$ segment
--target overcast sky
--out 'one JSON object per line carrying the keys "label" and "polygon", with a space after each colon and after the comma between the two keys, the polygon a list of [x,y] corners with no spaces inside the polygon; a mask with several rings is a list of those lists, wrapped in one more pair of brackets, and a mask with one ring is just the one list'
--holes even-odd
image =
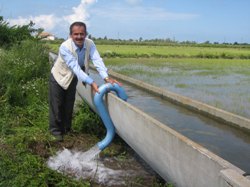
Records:
{"label": "overcast sky", "polygon": [[69,32],[68,27],[74,21],[83,21],[87,24],[89,33],[95,37],[106,37],[116,39],[138,39],[141,37],[144,39],[150,39],[159,38],[163,39],[168,38],[180,41],[190,41],[203,42],[207,41],[214,42],[238,42],[242,43],[245,42],[250,43],[250,0],[63,0],[0,0],[0,15],[11,24],[28,24],[31,19],[35,23],[36,27],[40,27],[60,38],[67,38]]}

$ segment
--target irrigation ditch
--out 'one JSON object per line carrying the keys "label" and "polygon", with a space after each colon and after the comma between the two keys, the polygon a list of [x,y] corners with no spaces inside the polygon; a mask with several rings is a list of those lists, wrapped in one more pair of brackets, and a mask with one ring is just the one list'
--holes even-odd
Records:
{"label": "irrigation ditch", "polygon": [[[163,90],[148,84],[146,84],[140,81],[139,82],[126,76],[120,75],[114,72],[109,72],[110,75],[115,77],[128,83],[138,87],[144,91],[146,87],[147,92],[154,93],[154,94],[171,101],[171,102],[179,104],[193,110],[197,111],[203,115],[208,115],[210,119],[214,115],[215,120],[223,123],[224,124],[228,124],[239,127],[243,129],[249,129],[249,123],[248,119],[243,117],[232,114],[222,110],[216,109],[216,108],[190,99],[170,92],[163,91]],[[242,170],[227,162],[222,160],[215,155],[209,152],[205,151],[205,156],[212,157],[212,160],[223,167],[212,175],[223,175],[222,176],[226,183],[215,181],[211,182],[211,184],[207,183],[207,185],[223,186],[227,183],[233,184],[238,182],[236,178],[241,176],[243,182],[241,182],[239,186],[243,186],[249,184],[248,179],[242,176],[247,174]],[[164,179],[172,178],[172,179],[177,186],[182,186],[188,182],[191,184],[193,184],[188,177],[184,177],[183,175],[178,176],[172,175],[176,172],[167,171],[159,169],[160,166],[155,166],[156,162],[152,164],[152,160],[146,156],[145,157],[146,153],[141,150],[137,147],[135,147],[131,141],[133,141],[131,136],[128,140],[126,136],[124,137],[122,130],[118,128],[118,134],[128,143],[137,153],[139,149],[139,155],[151,165]],[[203,148],[193,142],[188,144],[192,145],[193,149],[195,146],[197,150],[203,150]],[[200,181],[202,183],[206,183],[203,178],[202,174],[199,174],[201,178]],[[181,139],[186,143],[190,141],[183,137]],[[87,96],[87,100],[90,99],[89,101],[91,104],[91,97]],[[186,167],[181,169],[185,169],[190,166],[190,162]],[[221,176],[217,179],[221,182]],[[248,142],[246,146],[250,147],[249,146],[249,140]],[[82,90],[78,90],[82,95]],[[180,134],[176,137],[180,138]],[[165,131],[171,131],[170,129]],[[218,171],[221,174],[217,174]],[[234,174],[231,176],[232,172]],[[182,168],[178,168],[178,170]],[[121,122],[121,120],[118,121]],[[210,177],[216,177],[212,176]]]}

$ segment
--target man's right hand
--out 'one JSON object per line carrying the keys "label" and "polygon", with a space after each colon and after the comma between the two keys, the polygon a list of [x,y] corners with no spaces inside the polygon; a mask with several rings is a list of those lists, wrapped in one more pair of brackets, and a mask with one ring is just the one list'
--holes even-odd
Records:
{"label": "man's right hand", "polygon": [[94,91],[94,95],[97,91],[97,93],[100,93],[98,87],[98,85],[94,82],[90,85],[92,87],[90,88]]}

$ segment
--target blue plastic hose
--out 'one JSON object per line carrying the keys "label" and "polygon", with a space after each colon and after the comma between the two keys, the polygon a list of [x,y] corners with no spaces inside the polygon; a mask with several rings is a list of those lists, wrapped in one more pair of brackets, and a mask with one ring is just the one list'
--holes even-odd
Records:
{"label": "blue plastic hose", "polygon": [[126,101],[128,97],[123,88],[119,86],[119,85],[115,83],[116,84],[106,83],[108,84],[104,84],[98,88],[100,93],[96,93],[94,97],[94,103],[96,107],[97,111],[103,122],[106,128],[107,132],[105,138],[101,141],[97,143],[98,146],[100,150],[104,150],[112,141],[114,137],[115,133],[115,128],[109,114],[103,101],[103,95],[111,91],[115,91],[116,95],[123,100]]}

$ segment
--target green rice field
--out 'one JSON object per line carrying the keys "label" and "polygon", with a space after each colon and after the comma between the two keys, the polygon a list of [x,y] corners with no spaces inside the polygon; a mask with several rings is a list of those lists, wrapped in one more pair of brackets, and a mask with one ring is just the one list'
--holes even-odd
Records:
{"label": "green rice field", "polygon": [[205,47],[183,46],[177,46],[179,45],[171,46],[158,46],[128,45],[97,45],[98,49],[102,56],[106,56],[133,57],[167,57],[190,58],[226,58],[230,59],[235,58],[246,59],[250,59],[250,52],[249,48],[237,48],[219,47],[221,48],[215,47]]}
{"label": "green rice field", "polygon": [[138,59],[114,58],[112,59],[105,59],[105,62],[109,69],[146,82],[156,86],[158,86],[168,90],[200,101],[225,110],[245,117],[250,118],[250,98],[249,94],[250,88],[250,60],[230,59],[184,59],[168,58],[156,59],[152,58],[148,59]]}
{"label": "green rice field", "polygon": [[[189,46],[179,45],[164,45],[166,46],[156,45],[151,46],[149,45],[114,45],[98,44],[97,46],[98,50],[103,57],[117,57],[126,58],[130,57],[134,58],[141,57],[148,57],[146,58],[155,57],[159,58],[163,57],[184,58],[212,58],[235,59],[250,59],[250,47],[231,46],[233,47],[217,47],[219,46],[211,47],[202,47],[194,45]],[[49,44],[49,46],[54,52],[58,51],[59,44]]]}
{"label": "green rice field", "polygon": [[208,104],[245,117],[250,118],[250,97],[248,93],[250,92],[250,48],[232,47],[223,47],[177,46],[159,46],[137,45],[97,45],[98,50],[103,58],[107,67],[112,70],[146,82],[185,96],[204,102]]}

